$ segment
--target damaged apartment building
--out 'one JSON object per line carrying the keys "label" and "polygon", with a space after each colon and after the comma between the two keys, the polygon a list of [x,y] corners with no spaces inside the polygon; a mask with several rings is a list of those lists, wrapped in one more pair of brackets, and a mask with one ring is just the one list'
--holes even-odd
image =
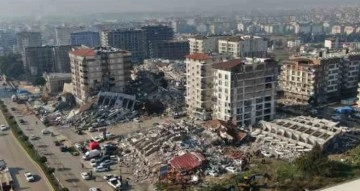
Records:
{"label": "damaged apartment building", "polygon": [[219,54],[212,54],[195,53],[186,56],[185,65],[186,63],[186,96],[185,98],[186,102],[187,112],[190,116],[203,119],[208,119],[211,114],[212,108],[212,102],[211,100],[213,92],[212,90],[213,84],[213,70],[212,66],[214,63],[218,63],[224,60],[230,58],[226,56]]}
{"label": "damaged apartment building", "polygon": [[271,59],[253,58],[246,58],[244,59],[235,59],[214,64],[213,66],[214,72],[213,95],[213,118],[214,118],[226,121],[231,119],[235,124],[242,126],[246,126],[254,124],[259,121],[264,120],[273,120],[275,113],[276,85],[277,83],[277,62]]}
{"label": "damaged apartment building", "polygon": [[322,104],[335,101],[339,101],[340,98],[345,97],[356,97],[359,77],[360,53],[358,52],[353,52],[349,53],[347,50],[340,52],[335,52],[331,53],[322,51],[315,55],[301,56],[292,56],[289,60],[285,61],[281,68],[281,73],[279,77],[279,85],[284,94],[282,98],[301,104]]}
{"label": "damaged apartment building", "polygon": [[205,54],[196,53],[187,56],[186,63],[187,85],[186,101],[188,114],[193,117],[205,120],[212,118],[226,121],[230,120],[237,125],[244,126],[252,125],[261,120],[273,120],[275,113],[275,104],[277,77],[277,64],[273,59],[257,58],[229,59],[232,57],[219,54]]}
{"label": "damaged apartment building", "polygon": [[130,52],[114,48],[108,48],[100,47],[94,48],[83,47],[72,50],[69,54],[71,66],[71,72],[73,89],[73,93],[77,100],[82,103],[86,102],[89,97],[97,95],[100,92],[113,92],[120,93],[124,92],[125,84],[130,81],[131,69],[131,54]]}

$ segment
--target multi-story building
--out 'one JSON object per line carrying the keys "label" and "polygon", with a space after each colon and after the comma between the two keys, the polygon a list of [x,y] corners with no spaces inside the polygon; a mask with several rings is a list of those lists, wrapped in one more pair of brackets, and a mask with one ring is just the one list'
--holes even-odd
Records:
{"label": "multi-story building", "polygon": [[142,63],[146,56],[145,37],[144,31],[140,29],[118,29],[116,30],[106,31],[102,31],[101,34],[101,46],[106,47],[112,47],[130,51],[132,54],[132,61],[134,64],[137,63]]}
{"label": "multi-story building", "polygon": [[64,84],[67,83],[71,83],[71,73],[44,73],[43,76],[46,81],[46,85],[45,85],[47,92],[52,93],[58,93],[63,91]]}
{"label": "multi-story building", "polygon": [[147,25],[149,26],[144,26],[140,28],[144,31],[145,38],[146,56],[148,58],[156,58],[154,54],[154,50],[156,43],[169,40],[173,40],[174,36],[174,32],[172,28],[167,26],[161,25]]}
{"label": "multi-story building", "polygon": [[131,64],[131,52],[113,48],[106,47],[88,48],[83,47],[75,49],[69,53],[71,66],[71,72],[73,89],[73,93],[79,102],[86,102],[89,96],[96,95],[99,91],[120,92],[124,92],[125,85],[130,80]]}
{"label": "multi-story building", "polygon": [[173,60],[181,60],[185,59],[185,56],[189,54],[189,43],[188,41],[174,40],[167,40],[169,41],[165,41],[159,42],[155,45],[153,51],[154,49],[153,56],[156,58],[168,59]]}
{"label": "multi-story building", "polygon": [[18,50],[22,55],[24,52],[26,47],[37,47],[42,46],[42,42],[41,33],[39,32],[19,32],[21,33],[17,33],[17,44]]}
{"label": "multi-story building", "polygon": [[324,43],[324,47],[330,49],[338,49],[342,48],[341,45],[342,42],[341,41],[339,38],[327,38],[329,39],[325,39]]}
{"label": "multi-story building", "polygon": [[7,31],[1,30],[0,31],[0,47],[2,47],[4,52],[13,52],[16,45],[16,37],[15,33]]}
{"label": "multi-story building", "polygon": [[189,40],[190,50],[190,54],[199,53],[205,53],[214,52],[218,52],[218,40],[222,38],[224,38],[224,36],[203,36],[197,35],[199,36],[195,36],[188,39]]}
{"label": "multi-story building", "polygon": [[84,45],[88,47],[95,47],[100,46],[100,37],[98,32],[88,31],[83,31],[81,32],[74,32],[70,34],[71,41],[71,45],[75,45],[76,46],[80,45]]}
{"label": "multi-story building", "polygon": [[267,52],[268,42],[263,38],[255,36],[233,36],[229,37],[226,37],[218,41],[218,49],[219,53],[225,53],[232,54],[235,58],[250,57],[258,57],[262,58],[267,56]]}
{"label": "multi-story building", "polygon": [[185,97],[187,109],[187,113],[191,116],[195,117],[199,117],[203,119],[207,119],[211,114],[213,108],[212,102],[213,88],[213,71],[212,64],[221,62],[224,60],[229,58],[228,56],[217,54],[208,54],[195,53],[186,56],[186,97]]}
{"label": "multi-story building", "polygon": [[24,65],[25,70],[29,75],[33,76],[37,76],[41,75],[45,72],[50,73],[70,73],[70,62],[68,53],[71,49],[71,46],[41,46],[39,47],[26,47],[23,55]]}
{"label": "multi-story building", "polygon": [[71,33],[84,30],[84,27],[79,26],[75,26],[69,27],[65,26],[67,27],[59,27],[55,28],[55,31],[56,45],[70,45],[71,43]]}
{"label": "multi-story building", "polygon": [[225,121],[230,120],[240,126],[246,126],[254,124],[262,120],[273,120],[275,113],[275,103],[278,69],[276,61],[271,59],[255,58],[247,58],[245,59],[235,59],[214,64],[213,66],[214,70],[213,95],[214,100],[213,109],[213,118],[219,119]]}
{"label": "multi-story building", "polygon": [[279,79],[280,88],[284,93],[284,98],[304,104],[321,104],[333,101],[337,101],[342,97],[355,97],[357,90],[357,86],[359,78],[360,58],[360,53],[337,52],[335,53],[320,52],[318,56],[310,56],[292,57],[282,65],[281,69],[282,69]]}

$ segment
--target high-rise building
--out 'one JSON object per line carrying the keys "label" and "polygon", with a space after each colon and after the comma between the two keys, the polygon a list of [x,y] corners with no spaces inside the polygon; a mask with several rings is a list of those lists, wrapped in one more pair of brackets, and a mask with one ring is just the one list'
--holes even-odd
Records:
{"label": "high-rise building", "polygon": [[140,63],[145,59],[146,53],[145,40],[144,31],[140,29],[118,29],[116,30],[106,31],[102,31],[101,34],[101,46],[106,47],[112,47],[121,49],[129,51],[132,53],[132,61],[135,65],[135,63]]}
{"label": "high-rise building", "polygon": [[233,36],[229,37],[226,37],[222,39],[220,39],[218,43],[218,47],[219,53],[225,53],[232,54],[235,58],[252,57],[256,57],[263,58],[267,56],[267,52],[268,42],[263,38],[255,36]]}
{"label": "high-rise building", "polygon": [[86,102],[89,96],[96,95],[99,91],[124,92],[125,84],[130,80],[131,64],[131,52],[113,48],[104,47],[88,48],[81,47],[73,50],[69,53],[70,57],[72,81],[73,89],[73,93],[79,102]]}
{"label": "high-rise building", "polygon": [[334,101],[338,101],[340,98],[349,97],[355,97],[357,93],[357,87],[359,78],[360,58],[360,53],[352,53],[342,52],[328,53],[325,51],[321,51],[318,55],[300,56],[299,57],[293,56],[282,65],[279,80],[280,89],[284,92],[284,98],[303,104],[322,104]]}
{"label": "high-rise building", "polygon": [[80,46],[78,45],[83,45],[89,47],[96,47],[100,46],[100,37],[98,32],[88,31],[83,31],[79,32],[74,32],[70,34],[71,41],[71,45]]}
{"label": "high-rise building", "polygon": [[186,94],[185,101],[186,99],[187,112],[190,116],[197,117],[204,119],[208,119],[211,114],[213,107],[212,101],[213,91],[213,71],[212,64],[221,62],[230,57],[218,54],[203,54],[197,53],[195,54],[191,54],[186,56]]}
{"label": "high-rise building", "polygon": [[173,40],[170,40],[166,41],[158,42],[154,47],[153,57],[156,58],[160,58],[174,60],[180,60],[185,59],[185,56],[189,54],[189,42],[187,41]]}
{"label": "high-rise building", "polygon": [[32,76],[36,76],[43,75],[44,72],[51,73],[70,73],[70,62],[68,53],[71,49],[71,46],[41,46],[39,47],[29,47],[25,48],[25,51],[23,57],[24,62],[25,70],[28,74]]}
{"label": "high-rise building", "polygon": [[199,53],[205,53],[214,52],[218,52],[218,40],[225,37],[223,36],[205,36],[197,35],[199,36],[192,37],[187,40],[189,40],[190,48],[190,54]]}
{"label": "high-rise building", "polygon": [[20,53],[24,53],[26,47],[37,47],[42,46],[42,42],[41,33],[39,32],[21,32],[17,33],[17,44],[18,50]]}
{"label": "high-rise building", "polygon": [[270,59],[250,58],[244,59],[235,59],[213,64],[214,71],[213,84],[213,118],[227,121],[231,119],[233,123],[242,126],[252,125],[261,120],[273,120],[275,113],[275,105],[276,89],[278,69],[276,61]]}
{"label": "high-rise building", "polygon": [[144,31],[145,39],[146,54],[148,58],[156,58],[155,55],[156,57],[154,50],[156,43],[169,40],[173,40],[174,36],[174,32],[172,28],[167,26],[159,25],[149,25],[147,26],[143,26],[141,29]]}
{"label": "high-rise building", "polygon": [[0,31],[0,47],[2,47],[4,52],[13,52],[14,48],[16,45],[16,37],[15,33],[7,31],[1,30]]}
{"label": "high-rise building", "polygon": [[78,26],[73,26],[71,27],[59,27],[55,28],[56,45],[70,45],[71,43],[71,33],[80,31],[84,30],[84,27]]}

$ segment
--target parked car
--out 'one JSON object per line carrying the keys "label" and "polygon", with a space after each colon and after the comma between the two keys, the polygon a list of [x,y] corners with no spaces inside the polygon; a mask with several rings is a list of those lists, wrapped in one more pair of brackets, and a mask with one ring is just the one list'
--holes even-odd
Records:
{"label": "parked car", "polygon": [[93,187],[88,190],[90,191],[101,191],[101,189],[96,187]]}
{"label": "parked car", "polygon": [[103,176],[104,181],[105,180],[108,180],[116,176],[111,174],[107,174]]}
{"label": "parked car", "polygon": [[38,137],[34,135],[30,135],[30,140],[37,140],[38,138]]}
{"label": "parked car", "polygon": [[83,147],[80,143],[75,143],[74,147],[75,145],[75,148],[80,149]]}
{"label": "parked car", "polygon": [[[105,134],[106,138],[112,138],[114,135],[110,132],[106,132]],[[104,139],[103,133],[100,133],[99,136],[101,139]]]}
{"label": "parked car", "polygon": [[0,130],[3,131],[7,130],[8,128],[8,127],[2,124],[0,127]]}
{"label": "parked car", "polygon": [[94,169],[94,172],[103,172],[110,171],[110,167],[108,166],[103,166],[99,165],[99,166],[94,167],[93,171]]}
{"label": "parked car", "polygon": [[95,159],[91,159],[90,161],[90,165],[93,167],[97,166],[98,164],[97,160]]}
{"label": "parked car", "polygon": [[109,185],[115,189],[120,189],[122,185],[121,181],[117,178],[115,177],[113,178],[111,178],[107,181]]}
{"label": "parked car", "polygon": [[82,171],[81,176],[84,180],[89,180],[91,178],[90,173],[86,172],[83,172]]}
{"label": "parked car", "polygon": [[22,124],[24,124],[26,122],[22,119],[21,119],[18,121]]}
{"label": "parked car", "polygon": [[61,146],[60,147],[60,151],[63,152],[67,152],[68,150],[67,146],[63,145]]}
{"label": "parked car", "polygon": [[84,160],[88,160],[92,159],[101,155],[101,152],[98,150],[90,150],[92,151],[87,151],[83,157]]}
{"label": "parked car", "polygon": [[54,141],[55,146],[60,146],[62,144],[58,141]]}
{"label": "parked car", "polygon": [[91,140],[98,142],[102,142],[104,139],[100,137],[96,136],[91,138],[93,139]]}
{"label": "parked car", "polygon": [[31,172],[25,172],[24,174],[26,178],[27,181],[30,182],[34,181],[35,179]]}
{"label": "parked car", "polygon": [[106,160],[102,162],[101,161],[100,166],[108,166],[114,163],[112,162],[114,161],[108,160]]}
{"label": "parked car", "polygon": [[47,129],[44,129],[41,131],[43,135],[49,134],[52,133],[51,131]]}

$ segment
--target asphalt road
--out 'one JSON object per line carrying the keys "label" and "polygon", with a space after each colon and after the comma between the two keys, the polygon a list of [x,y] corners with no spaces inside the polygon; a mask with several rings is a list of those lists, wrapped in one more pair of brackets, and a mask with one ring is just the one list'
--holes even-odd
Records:
{"label": "asphalt road", "polygon": [[[46,156],[48,160],[47,164],[55,169],[55,174],[59,179],[62,185],[63,185],[72,191],[86,191],[92,187],[96,187],[101,188],[102,191],[108,191],[112,190],[102,178],[101,174],[94,173],[96,180],[85,181],[80,177],[81,172],[87,172],[92,170],[92,168],[86,168],[82,169],[81,163],[88,163],[81,159],[81,155],[79,156],[73,156],[67,152],[61,152],[58,146],[55,146],[54,141],[57,140],[63,139],[64,135],[63,137],[53,126],[48,128],[53,132],[55,136],[46,135],[42,135],[41,131],[46,128],[36,117],[37,116],[31,114],[27,115],[24,115],[25,108],[26,108],[24,104],[18,104],[13,102],[9,99],[3,99],[8,106],[8,108],[16,108],[16,111],[11,111],[18,123],[21,118],[27,122],[20,126],[23,130],[26,135],[30,137],[32,134],[39,139],[31,141],[34,146],[38,151],[42,155]],[[36,121],[38,122],[36,125]]]}
{"label": "asphalt road", "polygon": [[[17,141],[13,135],[12,135],[10,130],[0,132],[0,159],[4,159],[6,162],[10,172],[12,175],[15,185],[16,190],[27,190],[31,191],[36,190],[44,190],[48,191],[52,190],[44,178],[46,176],[42,174],[41,169],[36,165],[34,161],[28,156],[26,152]],[[34,174],[36,181],[31,183],[27,182],[23,172],[28,171]],[[1,112],[0,115],[0,124],[7,124]]]}

